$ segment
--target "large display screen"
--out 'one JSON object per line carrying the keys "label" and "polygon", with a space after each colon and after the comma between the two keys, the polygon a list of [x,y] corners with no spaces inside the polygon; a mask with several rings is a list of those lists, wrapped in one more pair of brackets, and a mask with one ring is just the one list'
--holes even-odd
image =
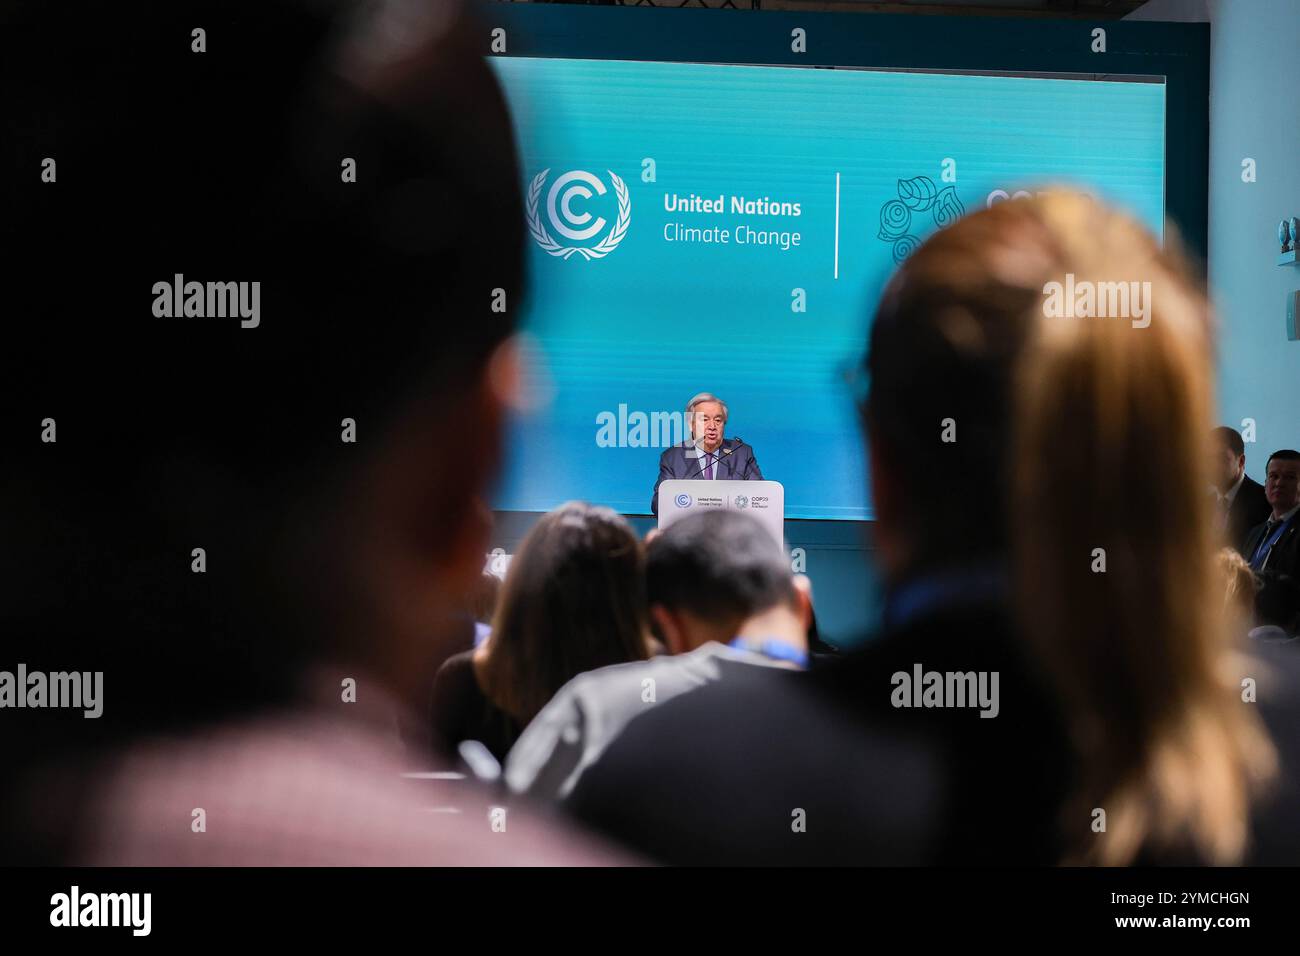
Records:
{"label": "large display screen", "polygon": [[686,436],[683,406],[696,392],[713,391],[730,407],[726,434],[751,444],[764,476],[784,483],[788,518],[863,520],[872,516],[863,445],[844,375],[861,357],[875,301],[893,269],[933,230],[967,212],[1060,182],[1121,204],[1161,236],[1165,205],[1165,87],[1150,81],[512,57],[492,58],[516,121],[529,230],[530,288],[522,323],[529,334],[528,409],[511,424],[506,467],[492,504],[502,510],[545,511],[568,499],[585,499],[630,514],[648,513],[661,450]]}

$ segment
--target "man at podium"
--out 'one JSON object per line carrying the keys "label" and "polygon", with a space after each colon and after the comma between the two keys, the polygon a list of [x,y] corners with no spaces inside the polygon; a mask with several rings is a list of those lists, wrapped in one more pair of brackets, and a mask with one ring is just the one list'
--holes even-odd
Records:
{"label": "man at podium", "polygon": [[658,515],[658,493],[661,482],[670,479],[721,480],[762,480],[762,475],[751,447],[739,438],[725,439],[724,433],[728,412],[725,402],[707,391],[693,397],[685,407],[685,419],[690,431],[690,438],[665,450],[661,455],[659,475],[652,493],[652,513]]}

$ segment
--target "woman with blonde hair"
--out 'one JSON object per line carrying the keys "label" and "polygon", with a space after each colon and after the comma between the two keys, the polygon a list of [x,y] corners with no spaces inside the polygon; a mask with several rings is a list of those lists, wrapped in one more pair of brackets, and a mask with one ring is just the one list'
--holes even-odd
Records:
{"label": "woman with blonde hair", "polygon": [[1224,589],[1225,612],[1235,627],[1234,633],[1245,634],[1250,631],[1254,616],[1256,594],[1259,590],[1259,581],[1248,563],[1234,547],[1223,547],[1217,553],[1216,562]]}
{"label": "woman with blonde hair", "polygon": [[[1035,236],[1040,258],[1023,278],[1042,290],[1042,309],[1035,316],[1019,365],[1014,405],[1015,591],[1024,634],[1055,681],[1079,764],[1075,791],[1064,812],[1076,833],[1081,819],[1105,820],[1104,828],[1073,844],[1072,859],[1118,865],[1141,859],[1190,859],[1226,864],[1241,860],[1247,835],[1251,792],[1272,769],[1272,749],[1232,676],[1235,630],[1215,564],[1216,540],[1204,503],[1212,405],[1212,329],[1208,304],[1176,253],[1165,251],[1137,222],[1087,197],[1051,192],[1033,201],[1003,204],[1004,228]],[[1054,309],[1052,296],[1073,288],[1076,301]]]}

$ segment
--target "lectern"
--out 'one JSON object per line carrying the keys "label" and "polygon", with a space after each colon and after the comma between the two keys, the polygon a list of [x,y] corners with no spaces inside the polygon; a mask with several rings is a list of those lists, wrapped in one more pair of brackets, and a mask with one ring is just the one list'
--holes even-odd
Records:
{"label": "lectern", "polygon": [[716,508],[739,510],[752,514],[773,536],[784,550],[784,487],[780,482],[768,480],[738,480],[670,479],[662,482],[658,494],[658,526],[661,530],[699,509]]}

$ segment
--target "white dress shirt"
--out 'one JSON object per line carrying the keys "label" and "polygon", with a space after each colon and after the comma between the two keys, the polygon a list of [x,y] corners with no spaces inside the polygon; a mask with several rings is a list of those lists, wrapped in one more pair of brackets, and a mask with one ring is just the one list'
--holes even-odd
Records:
{"label": "white dress shirt", "polygon": [[699,445],[695,446],[696,457],[699,461],[701,470],[693,474],[693,477],[704,479],[716,479],[721,460],[722,446],[720,442],[718,447],[714,451],[709,452]]}

